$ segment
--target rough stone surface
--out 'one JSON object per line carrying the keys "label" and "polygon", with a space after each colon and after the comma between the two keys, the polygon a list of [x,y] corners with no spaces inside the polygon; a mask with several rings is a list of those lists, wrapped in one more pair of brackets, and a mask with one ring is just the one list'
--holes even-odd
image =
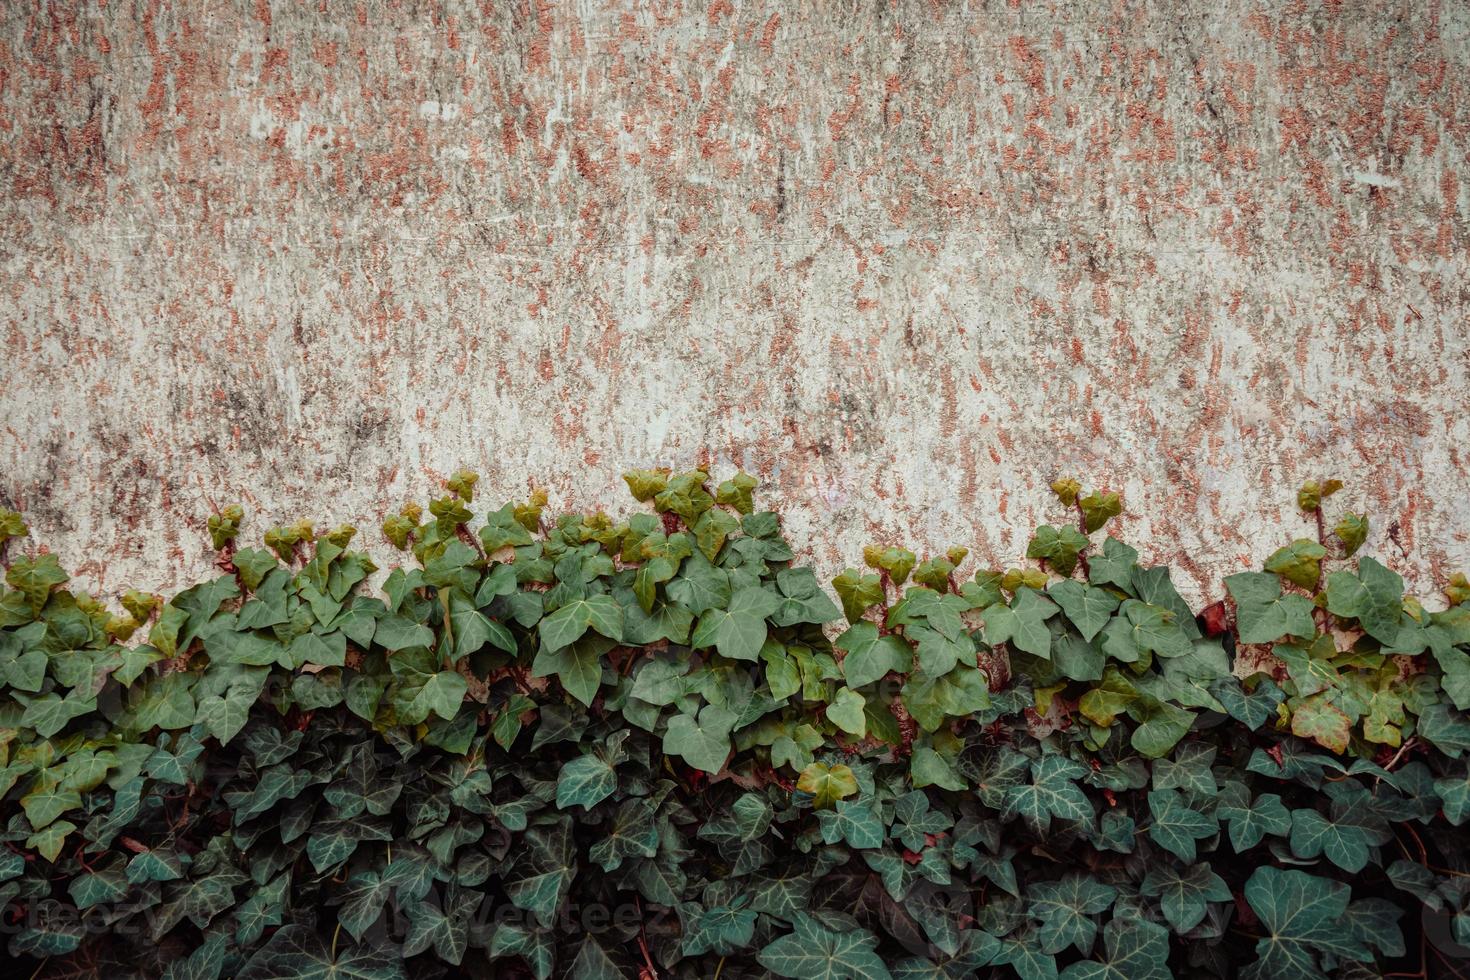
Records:
{"label": "rough stone surface", "polygon": [[1191,598],[1220,595],[1219,579],[1308,528],[1291,504],[1303,478],[1335,474],[1378,519],[1369,544],[1424,590],[1470,559],[1470,367],[1466,251],[1470,193],[1470,7],[1456,1],[980,3],[753,3],[180,2],[5,3],[0,25],[0,322],[8,354],[0,400],[0,499],[26,508],[42,539],[95,588],[172,587],[209,567],[202,523],[213,501],[243,500],[255,533],[288,516],[375,527],[384,508],[427,493],[457,465],[478,467],[492,499],[545,483],[557,507],[622,502],[618,472],[639,464],[742,466],[763,478],[797,545],[829,572],[858,559],[865,540],[970,546],[988,563],[1016,559],[1034,522],[1061,517],[1043,485],[1063,473],[1122,491],[1132,512],[1122,528],[1152,559],[1180,564]]}

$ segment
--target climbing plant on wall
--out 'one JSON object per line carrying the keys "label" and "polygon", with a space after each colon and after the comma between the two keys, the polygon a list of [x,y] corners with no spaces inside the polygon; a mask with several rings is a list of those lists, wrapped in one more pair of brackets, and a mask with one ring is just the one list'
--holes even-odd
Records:
{"label": "climbing plant on wall", "polygon": [[1436,612],[1405,596],[1399,575],[1360,551],[1369,527],[1363,514],[1325,513],[1340,485],[1330,480],[1301,489],[1309,532],[1223,582],[1222,601],[1195,616],[1162,568],[1107,532],[1120,498],[1058,480],[1056,523],[1036,529],[1023,563],[1011,569],[967,569],[965,548],[927,557],[884,543],[826,586],[795,558],[776,514],[756,510],[751,477],[636,470],[626,475],[637,513],[547,516],[545,495],[491,509],[477,503],[475,474],[456,473],[442,497],[389,516],[380,533],[403,558],[384,576],[351,527],[281,526],[245,547],[240,507],[223,508],[207,522],[221,573],[168,598],[130,591],[113,606],[74,589],[54,556],[31,547],[21,514],[0,511],[0,794],[0,889],[9,953],[40,977],[300,978],[515,977],[1070,978],[1429,976],[1469,972],[1470,814],[1470,584],[1457,575]]}

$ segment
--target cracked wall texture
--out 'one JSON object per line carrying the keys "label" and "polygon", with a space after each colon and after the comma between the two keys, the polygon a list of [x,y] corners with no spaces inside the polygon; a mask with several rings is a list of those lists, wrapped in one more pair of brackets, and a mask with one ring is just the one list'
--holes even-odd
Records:
{"label": "cracked wall texture", "polygon": [[760,3],[357,2],[26,2],[0,12],[0,321],[7,357],[0,400],[0,499],[26,508],[39,536],[94,588],[171,587],[207,571],[207,501],[243,500],[255,535],[287,516],[358,523],[381,555],[380,514],[467,464],[496,501],[544,482],[558,507],[623,502],[618,472],[641,464],[741,466],[762,477],[797,546],[829,573],[859,559],[862,542],[967,543],[988,563],[1015,559],[1035,521],[1061,517],[1044,484],[1061,473],[1122,491],[1131,510],[1121,527],[1196,600],[1221,594],[1220,579],[1309,527],[1292,508],[1302,479],[1338,475],[1377,521],[1369,543],[1422,590],[1470,560],[1466,245],[1470,203],[1470,7],[1458,2],[966,2]]}

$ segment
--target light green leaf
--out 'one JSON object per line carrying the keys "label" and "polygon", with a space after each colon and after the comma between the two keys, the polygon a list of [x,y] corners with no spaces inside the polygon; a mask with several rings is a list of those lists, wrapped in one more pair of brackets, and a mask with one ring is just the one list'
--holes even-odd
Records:
{"label": "light green leaf", "polygon": [[721,770],[730,752],[729,733],[738,718],[734,713],[720,706],[711,704],[704,707],[697,717],[681,713],[670,719],[663,741],[664,752],[682,757],[691,767],[713,774]]}
{"label": "light green leaf", "polygon": [[489,643],[499,650],[514,655],[517,649],[514,637],[504,625],[490,619],[480,611],[475,602],[455,592],[450,594],[450,618],[454,641],[454,657],[458,659],[478,651]]}
{"label": "light green leaf", "polygon": [[950,763],[930,746],[917,746],[912,757],[910,769],[913,786],[917,789],[933,785],[948,790],[961,791],[967,788],[966,782],[958,774]]}
{"label": "light green leaf", "polygon": [[1052,583],[1048,591],[1049,597],[1059,605],[1066,616],[1077,628],[1085,640],[1090,641],[1100,632],[1119,605],[1119,600],[1108,590],[1087,585],[1072,579]]}
{"label": "light green leaf", "polygon": [[871,622],[861,622],[853,625],[833,642],[836,647],[847,653],[841,664],[849,687],[860,687],[880,679],[890,672],[906,673],[913,668],[913,651],[901,638],[895,635],[880,635],[878,627]]}
{"label": "light green leaf", "polygon": [[767,636],[766,618],[776,611],[781,602],[777,597],[763,588],[753,586],[741,589],[732,596],[727,609],[709,609],[702,614],[691,638],[691,645],[697,648],[714,646],[722,656],[734,659],[756,661]]}
{"label": "light green leaf", "polygon": [[1294,541],[1270,555],[1264,566],[1267,571],[1274,573],[1303,588],[1310,589],[1315,588],[1320,572],[1320,560],[1326,556],[1326,549],[1318,542],[1303,538]]}
{"label": "light green leaf", "polygon": [[803,769],[797,783],[797,789],[813,796],[813,808],[820,810],[832,807],[837,801],[858,793],[858,784],[850,767],[840,764],[830,766],[814,762]]}
{"label": "light green leaf", "polygon": [[1282,594],[1280,578],[1272,574],[1247,572],[1227,576],[1225,583],[1236,605],[1240,641],[1246,643],[1270,643],[1286,635],[1309,637],[1315,635],[1316,627],[1312,620],[1312,604],[1303,596]]}
{"label": "light green leaf", "polygon": [[589,635],[570,645],[558,648],[540,647],[533,661],[532,672],[534,677],[556,676],[565,690],[584,705],[590,706],[601,684],[604,656],[614,645],[612,641],[601,636]]}
{"label": "light green leaf", "polygon": [[584,599],[575,600],[559,608],[542,619],[538,627],[542,650],[559,650],[569,646],[581,637],[589,628],[614,641],[622,641],[623,610],[612,597],[607,595],[595,595]]}
{"label": "light green leaf", "polygon": [[399,693],[395,703],[400,721],[409,724],[417,724],[426,721],[431,713],[447,720],[453,719],[458,713],[468,689],[467,678],[455,671],[441,671],[433,674],[413,673],[401,679]]}
{"label": "light green leaf", "polygon": [[1020,650],[1045,659],[1050,657],[1051,633],[1045,621],[1058,611],[1058,606],[1032,589],[1021,588],[1008,606],[998,604],[987,609],[984,614],[984,633],[986,641],[992,645],[1008,642]]}
{"label": "light green leaf", "polygon": [[865,707],[866,703],[862,695],[849,688],[845,687],[838,691],[835,699],[825,710],[825,716],[843,731],[860,738],[866,734]]}

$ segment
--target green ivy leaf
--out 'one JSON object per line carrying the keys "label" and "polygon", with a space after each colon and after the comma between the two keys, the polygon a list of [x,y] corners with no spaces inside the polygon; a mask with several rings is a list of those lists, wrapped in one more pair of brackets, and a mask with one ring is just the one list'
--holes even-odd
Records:
{"label": "green ivy leaf", "polygon": [[1450,758],[1459,758],[1466,749],[1470,749],[1470,722],[1462,712],[1452,710],[1448,705],[1437,703],[1428,706],[1421,710],[1418,721],[1418,734]]}
{"label": "green ivy leaf", "polygon": [[1153,789],[1179,789],[1192,799],[1212,798],[1218,793],[1218,786],[1212,766],[1216,758],[1217,748],[1199,741],[1190,741],[1179,746],[1173,758],[1160,758],[1152,765]]}
{"label": "green ivy leaf", "polygon": [[1360,560],[1358,574],[1339,570],[1328,576],[1326,593],[1328,611],[1340,617],[1357,619],[1366,632],[1382,643],[1391,644],[1397,642],[1402,616],[1403,581],[1401,577],[1371,558]]}
{"label": "green ivy leaf", "polygon": [[20,719],[20,725],[33,730],[43,738],[49,738],[59,733],[73,719],[87,715],[96,710],[97,705],[95,697],[87,698],[80,697],[73,693],[65,697],[50,693],[36,697],[17,696],[17,700],[26,705],[24,713]]}
{"label": "green ivy leaf", "polygon": [[685,956],[696,956],[711,952],[723,957],[733,954],[749,946],[753,940],[757,914],[754,910],[721,906],[701,911],[694,919],[683,938],[682,951]]}
{"label": "green ivy leaf", "polygon": [[1066,525],[1060,528],[1044,525],[1038,528],[1028,544],[1026,558],[1045,560],[1054,571],[1065,577],[1071,575],[1077,566],[1079,556],[1090,544],[1089,539],[1075,528]]}
{"label": "green ivy leaf", "polygon": [[1107,958],[1102,961],[1085,961],[1069,965],[1061,975],[1064,980],[1172,980],[1173,975],[1168,966],[1169,952],[1168,931],[1161,926],[1137,919],[1114,918],[1105,927],[1103,935]]}
{"label": "green ivy leaf", "polygon": [[589,810],[612,794],[617,786],[617,778],[612,766],[599,755],[589,752],[574,759],[562,766],[556,785],[556,804],[559,809],[580,805]]}
{"label": "green ivy leaf", "polygon": [[278,930],[266,945],[251,957],[237,976],[237,980],[405,980],[401,956],[395,951],[372,944],[343,944],[334,951],[314,929],[299,925],[289,925]]}
{"label": "green ivy leaf", "polygon": [[886,833],[883,823],[867,801],[861,799],[853,801],[838,800],[832,808],[818,811],[823,841],[829,845],[844,841],[848,847],[856,849],[870,849],[882,846]]}
{"label": "green ivy leaf", "polygon": [[1369,861],[1371,849],[1393,839],[1386,820],[1375,811],[1373,798],[1356,782],[1330,783],[1326,789],[1331,802],[1330,819],[1313,808],[1303,807],[1293,811],[1290,841],[1293,853],[1302,858],[1314,858],[1323,854],[1334,864],[1346,871],[1354,873],[1361,871]]}
{"label": "green ivy leaf", "polygon": [[1326,556],[1326,550],[1319,542],[1302,538],[1294,541],[1273,553],[1265,562],[1265,569],[1305,589],[1315,588],[1320,574],[1320,560]]}
{"label": "green ivy leaf", "polygon": [[656,507],[661,511],[671,511],[691,525],[698,519],[700,515],[715,505],[715,499],[703,487],[709,476],[701,471],[692,471],[675,476],[669,480],[666,488],[655,495],[654,500]]}
{"label": "green ivy leaf", "polygon": [[711,704],[705,706],[696,717],[681,713],[670,719],[663,740],[664,751],[682,758],[692,767],[712,774],[720,772],[730,752],[729,734],[738,718],[734,713],[721,706]]}
{"label": "green ivy leaf", "polygon": [[763,588],[752,586],[737,591],[730,598],[728,608],[707,610],[702,615],[692,634],[691,645],[697,648],[714,646],[721,655],[732,659],[756,661],[767,636],[766,618],[775,612],[781,603],[778,598]]}
{"label": "green ivy leaf", "polygon": [[1461,766],[1456,774],[1435,779],[1433,783],[1434,791],[1441,799],[1443,812],[1447,820],[1454,826],[1460,826],[1470,818],[1470,771]]}
{"label": "green ivy leaf", "polygon": [[791,920],[794,931],[771,942],[758,955],[759,963],[779,976],[804,980],[890,980],[891,975],[877,952],[877,939],[865,930],[837,931],[822,924],[810,915],[799,913]]}
{"label": "green ivy leaf", "polygon": [[1245,572],[1232,575],[1225,579],[1225,584],[1236,604],[1240,641],[1246,643],[1270,643],[1286,635],[1310,637],[1316,634],[1310,601],[1300,595],[1282,595],[1280,579],[1273,574]]}
{"label": "green ivy leaf", "polygon": [[[81,874],[72,880],[68,888],[69,893],[79,909],[86,910],[102,904],[108,904],[120,901],[128,893],[129,883],[123,873],[115,867],[110,869]],[[17,854],[16,859],[24,860]]]}
{"label": "green ivy leaf", "polygon": [[845,687],[838,691],[834,701],[825,708],[825,716],[841,730],[862,739],[866,732],[866,723],[865,714],[866,702],[862,695],[849,688]]}
{"label": "green ivy leaf", "polygon": [[1111,727],[1115,722],[1117,716],[1126,710],[1128,706],[1142,696],[1136,686],[1117,668],[1110,665],[1105,669],[1100,682],[1082,695],[1078,703],[1078,708],[1082,715],[1100,727]]}
{"label": "green ivy leaf", "polygon": [[913,652],[902,639],[894,635],[880,635],[877,625],[867,622],[860,622],[853,625],[834,641],[835,646],[846,653],[841,665],[849,687],[860,687],[878,680],[891,672],[906,673],[913,668]]}
{"label": "green ivy leaf", "polygon": [[917,561],[916,555],[907,549],[896,547],[881,548],[877,547],[864,548],[864,558],[869,567],[886,571],[894,587],[902,587]]}
{"label": "green ivy leaf", "polygon": [[837,801],[858,793],[858,784],[850,767],[840,764],[830,766],[815,762],[803,768],[797,783],[797,789],[813,796],[813,807],[818,810],[831,808]]}
{"label": "green ivy leaf", "polygon": [[1019,816],[1038,834],[1045,834],[1053,817],[1068,821],[1088,821],[1094,816],[1093,806],[1074,781],[1087,775],[1087,768],[1061,755],[1049,754],[1031,763],[1032,783],[1011,786],[1005,790],[1003,815],[1006,820]]}
{"label": "green ivy leaf", "polygon": [[1339,521],[1335,527],[1333,532],[1343,544],[1345,549],[1344,556],[1351,557],[1360,549],[1366,540],[1369,529],[1369,522],[1366,514],[1346,513]]}
{"label": "green ivy leaf", "polygon": [[777,584],[782,596],[778,609],[769,617],[776,626],[791,626],[806,623],[821,625],[835,619],[839,614],[838,608],[821,589],[813,572],[809,569],[796,569],[788,568],[777,572]]}
{"label": "green ivy leaf", "polygon": [[343,903],[338,912],[338,921],[354,939],[360,940],[382,916],[393,892],[393,886],[376,871],[356,873],[350,877],[342,892]]}
{"label": "green ivy leaf", "polygon": [[58,820],[48,824],[45,828],[37,831],[26,838],[25,846],[33,850],[50,862],[56,862],[69,835],[78,829],[75,823],[65,820]]}
{"label": "green ivy leaf", "polygon": [[917,746],[911,759],[910,772],[913,785],[917,789],[933,785],[943,789],[958,791],[966,789],[968,785],[946,758],[928,746]]}
{"label": "green ivy leaf", "polygon": [[692,529],[695,540],[701,551],[710,562],[715,561],[728,537],[740,528],[739,519],[727,511],[717,508],[713,508],[704,512],[694,523]]}
{"label": "green ivy leaf", "polygon": [[666,590],[670,599],[684,608],[690,613],[697,615],[711,609],[725,608],[728,604],[731,596],[730,574],[723,569],[714,566],[700,554],[695,554],[683,563],[680,573],[668,583]]}
{"label": "green ivy leaf", "polygon": [[1282,978],[1321,976],[1317,956],[1324,953],[1344,960],[1371,961],[1371,953],[1341,924],[1348,910],[1349,887],[1338,882],[1297,871],[1261,866],[1254,871],[1244,889],[1245,898],[1259,920],[1265,934],[1256,945],[1258,960],[1242,974],[1248,980],[1276,980]]}
{"label": "green ivy leaf", "polygon": [[609,824],[606,835],[589,849],[588,856],[606,872],[617,870],[629,857],[654,858],[658,851],[659,833],[654,821],[654,806],[646,800],[631,797],[621,803]]}
{"label": "green ivy leaf", "polygon": [[1017,593],[1010,606],[995,605],[985,611],[984,633],[987,642],[992,645],[1007,642],[1024,652],[1046,659],[1050,657],[1051,633],[1045,622],[1058,611],[1058,606],[1032,589],[1024,588]]}
{"label": "green ivy leaf", "polygon": [[566,646],[550,647],[543,644],[533,660],[532,673],[534,677],[556,676],[564,689],[584,705],[590,706],[596,696],[602,680],[604,655],[614,646],[613,641],[601,636],[590,635]]}
{"label": "green ivy leaf", "polygon": [[56,555],[48,553],[32,557],[22,557],[14,560],[6,571],[5,582],[26,598],[32,616],[39,615],[46,603],[52,589],[68,581],[68,576],[61,568]]}
{"label": "green ivy leaf", "polygon": [[1277,707],[1285,698],[1285,694],[1269,677],[1261,676],[1256,680],[1254,687],[1248,690],[1239,679],[1233,676],[1224,676],[1211,682],[1209,690],[1220,702],[1231,716],[1253,730],[1259,729],[1265,722],[1277,716]]}
{"label": "green ivy leaf", "polygon": [[901,690],[902,702],[916,722],[927,732],[935,732],[942,726],[947,718],[968,716],[984,710],[991,705],[988,683],[985,674],[976,668],[960,664],[946,674],[936,678],[919,669],[909,675]]}
{"label": "green ivy leaf", "polygon": [[1156,867],[1149,871],[1140,888],[1143,895],[1159,898],[1161,912],[1177,934],[1184,935],[1204,920],[1210,902],[1230,902],[1234,898],[1226,882],[1211,870],[1208,862],[1182,868],[1166,864]]}
{"label": "green ivy leaf", "polygon": [[563,817],[554,823],[530,828],[525,834],[520,852],[505,880],[506,893],[516,907],[532,913],[541,924],[550,925],[562,904],[575,873],[570,819]]}
{"label": "green ivy leaf", "polygon": [[1084,955],[1091,953],[1097,932],[1095,916],[1111,907],[1118,894],[1116,889],[1086,874],[1069,874],[1058,881],[1033,884],[1028,887],[1029,913],[1042,922],[1037,938],[1043,951],[1056,955],[1071,946]]}
{"label": "green ivy leaf", "polygon": [[1142,657],[1153,652],[1152,644],[1164,645],[1172,656],[1184,655],[1189,645],[1188,639],[1170,622],[1170,614],[1165,610],[1131,599],[1124,602],[1119,616],[1112,618],[1103,629],[1101,639],[1102,651],[1106,656],[1123,663],[1135,663]]}
{"label": "green ivy leaf", "polygon": [[393,652],[416,647],[431,647],[434,643],[434,634],[427,626],[400,615],[390,615],[379,620],[374,635],[374,642],[385,649]]}
{"label": "green ivy leaf", "polygon": [[1235,851],[1239,854],[1257,845],[1268,834],[1285,838],[1291,832],[1292,822],[1291,814],[1284,806],[1280,796],[1270,793],[1258,795],[1253,800],[1249,788],[1243,783],[1231,781],[1222,790],[1215,815],[1228,825],[1230,840]]}
{"label": "green ivy leaf", "polygon": [[1188,733],[1194,722],[1194,713],[1143,693],[1129,704],[1127,710],[1138,723],[1130,738],[1131,746],[1147,758],[1160,758]]}
{"label": "green ivy leaf", "polygon": [[1149,828],[1150,837],[1160,846],[1188,864],[1196,861],[1197,841],[1211,836],[1218,831],[1217,820],[1191,808],[1179,792],[1172,790],[1153,790],[1148,795],[1148,807],[1153,818]]}
{"label": "green ivy leaf", "polygon": [[1017,930],[1001,938],[999,942],[1000,947],[992,959],[992,966],[1009,966],[1023,980],[1056,980],[1058,974],[1055,956],[1044,952],[1041,948],[1035,930]]}
{"label": "green ivy leaf", "polygon": [[852,568],[848,568],[832,580],[832,584],[840,599],[844,614],[851,623],[857,624],[869,608],[883,601],[885,597],[880,577],[874,574],[864,575]]}
{"label": "green ivy leaf", "polygon": [[1077,501],[1084,515],[1085,528],[1089,534],[1098,530],[1109,520],[1120,515],[1123,509],[1120,497],[1117,493],[1103,493],[1095,492]]}
{"label": "green ivy leaf", "polygon": [[402,956],[412,956],[432,948],[442,962],[454,965],[460,964],[467,949],[470,924],[484,897],[483,892],[451,885],[446,889],[441,903],[423,901],[408,906],[409,927],[402,949]]}
{"label": "green ivy leaf", "polygon": [[663,470],[633,470],[623,474],[623,478],[634,498],[640,502],[647,502],[654,499],[656,495],[662,492],[668,485],[668,472]]}
{"label": "green ivy leaf", "polygon": [[743,472],[738,472],[735,476],[719,485],[716,492],[716,501],[723,505],[733,507],[741,514],[748,515],[753,512],[753,503],[752,492],[760,485],[757,479]]}
{"label": "green ivy leaf", "polygon": [[1090,642],[1103,628],[1119,605],[1119,600],[1109,591],[1069,579],[1052,584],[1048,590],[1049,597],[1059,605],[1066,616],[1077,628],[1084,639]]}
{"label": "green ivy leaf", "polygon": [[1133,576],[1137,566],[1138,554],[1136,550],[1110,536],[1104,540],[1103,552],[1089,560],[1089,580],[1094,585],[1110,585],[1131,596],[1135,594]]}
{"label": "green ivy leaf", "polygon": [[508,503],[500,509],[486,515],[486,523],[478,532],[487,555],[494,555],[503,548],[530,546],[533,542],[532,535],[516,518],[514,505]]}
{"label": "green ivy leaf", "polygon": [[546,616],[538,627],[542,649],[559,650],[567,647],[579,639],[590,629],[613,641],[622,641],[623,615],[622,609],[612,597],[607,595],[598,595],[572,601]]}
{"label": "green ivy leaf", "polygon": [[430,674],[414,672],[401,679],[395,706],[400,721],[409,724],[417,724],[425,721],[432,714],[447,720],[452,719],[457,715],[468,690],[467,679],[456,671],[441,671]]}
{"label": "green ivy leaf", "polygon": [[456,659],[465,657],[482,649],[487,643],[504,652],[513,655],[517,652],[517,646],[513,635],[504,625],[485,616],[477,607],[476,602],[453,592],[450,596],[450,618],[454,642],[454,655]]}

